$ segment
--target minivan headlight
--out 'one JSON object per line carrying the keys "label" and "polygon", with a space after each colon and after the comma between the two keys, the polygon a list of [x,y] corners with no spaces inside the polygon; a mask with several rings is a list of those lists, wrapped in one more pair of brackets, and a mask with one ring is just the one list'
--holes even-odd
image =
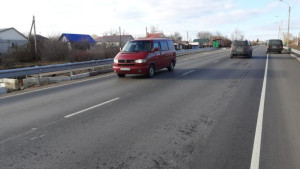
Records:
{"label": "minivan headlight", "polygon": [[116,59],[114,59],[114,63],[118,63],[118,60]]}
{"label": "minivan headlight", "polygon": [[146,59],[138,59],[134,61],[136,62],[134,63],[146,63]]}

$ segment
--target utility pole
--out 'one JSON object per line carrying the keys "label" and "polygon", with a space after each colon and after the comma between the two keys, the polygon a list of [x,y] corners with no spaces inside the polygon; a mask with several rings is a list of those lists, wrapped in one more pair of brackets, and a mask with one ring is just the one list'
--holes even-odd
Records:
{"label": "utility pole", "polygon": [[121,38],[121,27],[119,26],[120,39],[120,52],[122,50],[122,46],[121,41],[122,43]]}
{"label": "utility pole", "polygon": [[285,2],[287,4],[288,4],[289,7],[288,10],[289,8],[288,13],[289,11],[288,18],[288,26],[287,39],[287,43],[288,53],[292,52],[291,51],[289,44],[290,34],[289,35],[290,21],[290,16],[291,6],[290,5],[287,1],[281,0],[278,1]]}
{"label": "utility pole", "polygon": [[146,28],[146,39],[148,37],[147,26]]}
{"label": "utility pole", "polygon": [[187,30],[187,40],[189,43],[189,35]]}
{"label": "utility pole", "polygon": [[35,16],[33,16],[33,19],[30,31],[28,39],[28,44],[29,44],[31,36],[32,30],[33,28],[34,30],[34,39],[35,53],[37,57],[37,48],[36,35],[36,31],[35,20]]}
{"label": "utility pole", "polygon": [[289,44],[290,36],[289,32],[290,26],[290,14],[291,8],[289,5],[289,11],[288,24],[288,36],[287,34],[288,39],[287,44],[288,52],[290,53],[291,50]]}
{"label": "utility pole", "polygon": [[299,40],[300,36],[300,32],[299,32],[297,40],[297,46],[299,46],[300,44]]}

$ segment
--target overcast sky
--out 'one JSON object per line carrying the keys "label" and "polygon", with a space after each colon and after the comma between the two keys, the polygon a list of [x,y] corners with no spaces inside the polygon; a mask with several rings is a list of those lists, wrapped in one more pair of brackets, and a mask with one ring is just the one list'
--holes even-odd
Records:
{"label": "overcast sky", "polygon": [[[58,35],[64,33],[95,34],[101,36],[106,32],[113,30],[118,30],[119,26],[127,33],[135,37],[145,35],[146,27],[156,26],[167,35],[179,31],[185,40],[187,37],[187,31],[190,39],[196,38],[196,33],[200,31],[211,31],[212,33],[219,32],[229,37],[232,32],[237,28],[244,33],[246,38],[250,40],[259,38],[263,40],[271,38],[277,38],[280,23],[283,23],[283,31],[287,31],[288,8],[287,4],[278,0],[178,0],[161,0],[157,1],[151,0],[12,0],[2,0],[0,13],[1,15],[0,28],[6,28],[13,27],[23,33],[29,33],[33,14],[36,18],[36,25],[37,33],[46,36]],[[293,35],[297,36],[300,31],[300,3],[295,0],[285,0],[292,6],[291,17],[291,26],[290,31]]]}

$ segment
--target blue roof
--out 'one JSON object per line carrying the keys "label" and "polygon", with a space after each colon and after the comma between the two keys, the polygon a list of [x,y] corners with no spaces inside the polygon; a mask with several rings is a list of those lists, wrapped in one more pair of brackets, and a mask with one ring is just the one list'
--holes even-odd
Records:
{"label": "blue roof", "polygon": [[93,44],[96,44],[96,42],[90,35],[80,34],[72,34],[64,33],[61,35],[61,39],[63,36],[67,38],[69,42],[73,43],[76,42],[84,42],[86,41]]}

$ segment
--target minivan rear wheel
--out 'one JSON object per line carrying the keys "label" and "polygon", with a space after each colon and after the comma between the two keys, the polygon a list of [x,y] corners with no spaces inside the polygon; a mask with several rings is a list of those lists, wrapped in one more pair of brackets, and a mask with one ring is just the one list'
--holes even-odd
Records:
{"label": "minivan rear wheel", "polygon": [[147,77],[152,78],[154,75],[155,69],[153,64],[151,64],[148,69],[148,71],[146,75]]}
{"label": "minivan rear wheel", "polygon": [[169,72],[170,70],[170,72],[174,70],[175,65],[173,60],[172,60],[169,66],[168,68],[167,66],[168,70]]}

